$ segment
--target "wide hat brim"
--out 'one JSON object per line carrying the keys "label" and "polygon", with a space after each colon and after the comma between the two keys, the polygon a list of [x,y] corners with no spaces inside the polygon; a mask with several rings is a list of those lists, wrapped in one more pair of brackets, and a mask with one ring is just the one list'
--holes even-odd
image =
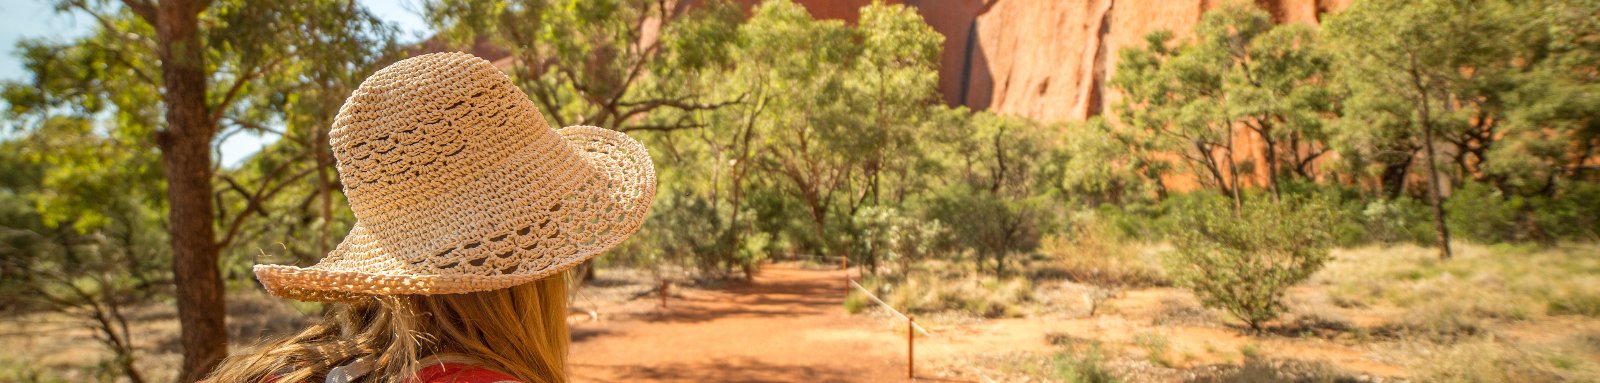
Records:
{"label": "wide hat brim", "polygon": [[[349,301],[376,295],[426,295],[466,293],[506,288],[542,279],[569,269],[615,246],[637,231],[648,214],[655,195],[656,178],[652,161],[641,144],[618,131],[589,126],[575,126],[558,130],[561,142],[582,160],[571,162],[582,169],[564,169],[557,175],[538,165],[538,148],[530,148],[500,163],[498,168],[442,197],[488,194],[496,197],[471,208],[483,217],[481,240],[426,250],[439,255],[422,261],[397,255],[404,252],[389,248],[405,241],[394,240],[393,233],[377,232],[359,219],[345,239],[319,263],[308,267],[281,265],[256,265],[253,272],[269,293],[280,297],[308,301]],[[428,225],[429,216],[411,217],[415,225]],[[571,174],[580,174],[569,181],[559,179]]]}

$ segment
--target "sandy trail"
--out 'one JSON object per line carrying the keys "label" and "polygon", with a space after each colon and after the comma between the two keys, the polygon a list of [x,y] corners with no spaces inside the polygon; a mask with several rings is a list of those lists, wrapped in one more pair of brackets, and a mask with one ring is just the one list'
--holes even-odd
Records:
{"label": "sandy trail", "polygon": [[789,264],[766,265],[752,283],[714,290],[678,290],[666,309],[660,309],[653,298],[621,303],[600,303],[599,311],[603,317],[599,322],[582,321],[571,326],[573,337],[570,357],[571,375],[578,382],[886,382],[905,380],[905,339],[880,321],[849,316],[842,307],[843,289],[839,271],[804,270]]}

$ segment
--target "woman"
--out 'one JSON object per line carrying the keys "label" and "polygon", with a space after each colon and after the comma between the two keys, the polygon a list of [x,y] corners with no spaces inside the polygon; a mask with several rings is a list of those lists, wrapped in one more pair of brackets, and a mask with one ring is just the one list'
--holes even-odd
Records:
{"label": "woman", "polygon": [[564,382],[568,334],[566,324],[566,270],[610,248],[637,230],[653,200],[656,175],[643,146],[618,132],[592,127],[549,128],[529,99],[489,62],[461,52],[424,55],[400,61],[371,75],[347,99],[330,130],[330,144],[356,223],[344,241],[313,266],[259,265],[253,270],[268,292],[284,298],[337,303],[325,319],[296,335],[229,357],[208,380],[212,382]]}

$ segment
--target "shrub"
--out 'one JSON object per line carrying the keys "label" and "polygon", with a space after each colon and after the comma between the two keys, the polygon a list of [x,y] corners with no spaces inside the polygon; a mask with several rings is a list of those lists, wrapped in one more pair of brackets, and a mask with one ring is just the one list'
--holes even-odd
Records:
{"label": "shrub", "polygon": [[1592,202],[1600,198],[1600,187],[1589,183],[1576,182],[1562,185],[1550,195],[1508,195],[1490,185],[1478,183],[1468,183],[1451,195],[1446,207],[1449,213],[1447,220],[1451,230],[1462,237],[1476,242],[1489,244],[1509,242],[1535,242],[1550,243],[1563,239],[1591,240],[1600,237],[1600,206]]}
{"label": "shrub", "polygon": [[857,314],[864,310],[868,304],[868,298],[859,291],[851,290],[843,302],[844,307],[849,314]]}
{"label": "shrub", "polygon": [[1017,198],[965,187],[958,187],[946,191],[933,200],[929,213],[931,217],[947,224],[955,246],[974,253],[974,264],[979,272],[983,272],[984,265],[992,259],[994,266],[992,270],[995,275],[1004,275],[1009,255],[1033,252],[1038,246],[1043,234],[1051,223],[1049,219],[1052,215],[1047,212],[1049,199],[1044,196]]}
{"label": "shrub", "polygon": [[949,228],[937,219],[922,219],[904,214],[898,209],[892,207],[870,206],[859,210],[852,219],[854,236],[854,253],[860,255],[875,273],[880,262],[896,262],[900,271],[909,270],[911,262],[927,258],[938,252],[945,251],[952,247],[952,239]]}
{"label": "shrub", "polygon": [[1197,202],[1178,214],[1178,221],[1185,230],[1175,231],[1173,238],[1176,250],[1168,253],[1162,262],[1175,283],[1194,292],[1205,306],[1221,309],[1259,331],[1264,323],[1277,317],[1287,307],[1280,301],[1289,287],[1308,278],[1328,261],[1331,239],[1326,226],[1331,214],[1324,201],[1317,199],[1287,199],[1280,204],[1253,200],[1235,214],[1224,199]]}
{"label": "shrub", "polygon": [[[1364,226],[1367,240],[1385,244],[1392,244],[1408,242],[1426,246],[1434,245],[1436,241],[1430,207],[1421,201],[1409,198],[1399,198],[1395,199],[1378,199],[1365,204],[1359,212],[1359,220]],[[1345,242],[1345,246],[1355,244]]]}
{"label": "shrub", "polygon": [[1519,236],[1516,223],[1519,209],[1524,202],[1519,198],[1509,202],[1499,191],[1487,185],[1479,183],[1468,183],[1461,188],[1452,193],[1446,203],[1447,215],[1446,221],[1451,231],[1460,237],[1480,243],[1498,243],[1517,240]]}
{"label": "shrub", "polygon": [[1081,213],[1074,216],[1069,222],[1067,233],[1046,238],[1042,247],[1042,253],[1047,254],[1060,270],[1048,270],[1058,271],[1074,282],[1109,287],[1138,287],[1165,286],[1169,282],[1155,261],[1142,258],[1138,247],[1127,242],[1097,214]]}
{"label": "shrub", "polygon": [[1110,383],[1119,381],[1104,367],[1104,357],[1097,344],[1091,344],[1082,352],[1067,350],[1057,352],[1050,360],[1052,377],[1057,381],[1071,383]]}

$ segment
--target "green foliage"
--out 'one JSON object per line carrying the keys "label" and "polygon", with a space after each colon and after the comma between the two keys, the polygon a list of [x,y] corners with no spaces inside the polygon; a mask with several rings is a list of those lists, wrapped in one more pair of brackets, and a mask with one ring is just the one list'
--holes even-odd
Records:
{"label": "green foliage", "polygon": [[1331,241],[1326,224],[1332,214],[1325,202],[1312,199],[1269,203],[1253,200],[1235,214],[1222,201],[1201,200],[1179,213],[1178,222],[1185,229],[1173,234],[1175,250],[1167,254],[1164,264],[1168,273],[1177,284],[1193,291],[1207,307],[1219,308],[1259,331],[1266,322],[1275,318],[1286,309],[1282,300],[1289,287],[1308,278],[1328,261]]}
{"label": "green foliage", "polygon": [[1062,138],[1061,147],[1051,151],[1051,160],[1042,165],[1041,175],[1046,180],[1059,179],[1052,188],[1061,197],[1084,207],[1093,207],[1105,203],[1118,205],[1138,200],[1147,191],[1139,170],[1148,166],[1133,154],[1128,143],[1119,140],[1112,126],[1103,119],[1096,117],[1082,123],[1061,124],[1052,128],[1060,131]]}
{"label": "green foliage", "polygon": [[1108,383],[1121,382],[1104,366],[1105,357],[1098,344],[1088,345],[1085,350],[1067,350],[1059,351],[1053,355],[1050,361],[1050,373],[1055,380],[1068,383]]}
{"label": "green foliage", "polygon": [[1357,221],[1364,226],[1364,238],[1341,242],[1345,244],[1357,244],[1368,241],[1387,244],[1408,243],[1431,245],[1437,242],[1432,232],[1430,213],[1427,206],[1419,200],[1407,198],[1397,199],[1377,199],[1361,207]]}
{"label": "green foliage", "polygon": [[[659,2],[639,0],[538,0],[493,2],[450,0],[436,0],[423,4],[427,18],[445,37],[463,46],[483,41],[507,50],[513,60],[510,70],[514,82],[526,91],[555,127],[582,124],[621,130],[678,130],[695,126],[681,115],[667,122],[655,117],[670,110],[689,111],[714,108],[718,100],[705,99],[673,79],[690,78],[695,71],[725,62],[736,18],[726,2],[709,2],[702,7],[677,7]],[[639,43],[649,28],[664,34],[648,45]]]}
{"label": "green foliage", "polygon": [[1234,144],[1241,127],[1261,139],[1269,187],[1276,193],[1278,172],[1310,177],[1309,164],[1327,150],[1303,145],[1325,142],[1324,117],[1335,105],[1335,93],[1324,83],[1330,61],[1319,49],[1314,29],[1295,24],[1277,26],[1267,12],[1245,2],[1231,2],[1204,15],[1191,42],[1176,42],[1171,31],[1159,31],[1146,36],[1146,47],[1121,50],[1119,67],[1110,84],[1126,95],[1113,109],[1131,129],[1121,132],[1123,141],[1129,144],[1147,165],[1141,166],[1153,177],[1171,166],[1161,164],[1175,153],[1190,175],[1207,187],[1229,193],[1238,188],[1239,175],[1251,173],[1250,165],[1237,163],[1234,157],[1247,149]]}
{"label": "green foliage", "polygon": [[[26,311],[45,310],[81,314],[82,324],[96,331],[97,338],[114,355],[101,362],[98,371],[108,377],[137,374],[133,366],[135,348],[128,327],[114,325],[128,321],[127,308],[152,302],[170,292],[164,281],[170,280],[170,257],[159,209],[159,175],[153,173],[153,153],[123,148],[124,144],[90,128],[87,121],[59,116],[45,121],[42,127],[0,144],[0,168],[8,169],[8,174],[0,179],[0,293],[0,306]],[[14,379],[40,379],[37,374],[16,370]]]}
{"label": "green foliage", "polygon": [[981,272],[987,260],[994,260],[994,270],[998,273],[1003,273],[1006,265],[1006,257],[1019,252],[1031,251],[1038,246],[1045,230],[1041,199],[1013,200],[970,189],[955,189],[935,199],[929,212],[940,221],[949,222],[957,245],[974,253],[976,266]]}
{"label": "green foliage", "polygon": [[847,295],[843,303],[846,312],[853,314],[858,314],[870,305],[872,304],[864,294],[857,290],[852,290]]}
{"label": "green foliage", "polygon": [[1060,172],[1053,172],[1044,160],[1050,141],[1046,130],[1025,120],[979,112],[971,117],[972,129],[947,148],[962,166],[954,169],[946,186],[928,200],[928,215],[950,225],[957,247],[972,252],[975,265],[980,272],[991,259],[997,274],[1004,274],[1008,256],[1034,251],[1053,223],[1054,199],[1047,193],[1059,182]]}
{"label": "green foliage", "polygon": [[1481,243],[1537,242],[1550,243],[1559,238],[1592,239],[1600,236],[1600,229],[1595,226],[1600,221],[1600,209],[1585,201],[1593,201],[1600,196],[1596,191],[1597,187],[1590,183],[1569,183],[1558,189],[1558,197],[1538,195],[1507,195],[1500,189],[1482,183],[1467,183],[1464,187],[1455,191],[1447,205],[1452,214],[1447,221],[1451,228],[1471,240]]}
{"label": "green foliage", "polygon": [[1131,242],[1115,231],[1103,216],[1090,212],[1081,212],[1075,214],[1068,220],[1062,233],[1046,238],[1040,252],[1049,256],[1061,273],[1074,282],[1104,287],[1127,287],[1131,288],[1157,286],[1164,286],[1170,283],[1155,260],[1146,258],[1139,250],[1136,244]]}
{"label": "green foliage", "polygon": [[898,209],[880,206],[872,206],[861,209],[853,219],[853,227],[856,234],[855,253],[863,255],[867,263],[875,268],[877,262],[898,262],[898,270],[909,270],[912,262],[929,259],[938,253],[951,247],[951,234],[949,228],[937,219],[928,220],[905,216]]}

